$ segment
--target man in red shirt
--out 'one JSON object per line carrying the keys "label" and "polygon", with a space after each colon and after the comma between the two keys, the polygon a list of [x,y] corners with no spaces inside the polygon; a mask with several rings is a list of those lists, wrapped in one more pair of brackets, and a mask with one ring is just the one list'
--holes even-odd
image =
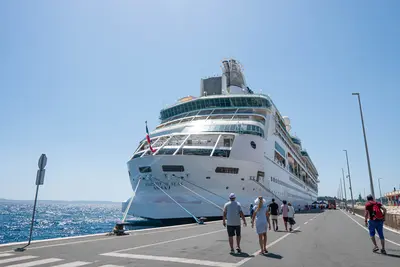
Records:
{"label": "man in red shirt", "polygon": [[379,202],[375,201],[372,195],[368,195],[367,198],[368,201],[365,206],[365,226],[368,227],[370,236],[374,246],[373,252],[377,252],[379,249],[376,242],[375,237],[375,230],[377,231],[380,239],[382,247],[381,252],[382,254],[386,254],[385,247],[385,242],[383,232],[383,225],[386,212],[386,208]]}

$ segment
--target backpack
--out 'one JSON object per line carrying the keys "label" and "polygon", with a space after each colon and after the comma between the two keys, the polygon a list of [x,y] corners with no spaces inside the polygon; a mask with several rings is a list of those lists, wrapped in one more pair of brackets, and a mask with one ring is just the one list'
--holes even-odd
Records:
{"label": "backpack", "polygon": [[384,218],[383,214],[378,203],[378,202],[373,201],[373,202],[368,203],[368,208],[370,215],[370,219],[373,220],[383,220]]}

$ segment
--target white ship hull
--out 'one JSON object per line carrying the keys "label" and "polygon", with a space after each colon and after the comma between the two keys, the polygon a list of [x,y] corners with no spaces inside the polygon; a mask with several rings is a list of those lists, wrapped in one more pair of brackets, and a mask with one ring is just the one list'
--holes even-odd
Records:
{"label": "white ship hull", "polygon": [[[296,209],[300,204],[301,208],[316,200],[316,194],[290,181],[290,177],[301,183],[299,179],[270,159],[261,144],[270,146],[269,142],[260,137],[242,135],[236,137],[237,145],[255,140],[260,147],[258,152],[249,150],[246,154],[247,147],[243,147],[242,152],[237,155],[242,157],[246,155],[249,160],[234,159],[234,151],[230,158],[222,158],[199,156],[151,156],[133,159],[127,163],[132,187],[134,191],[140,176],[142,178],[130,208],[128,214],[145,218],[158,219],[174,219],[191,217],[188,211],[196,217],[219,217],[223,215],[221,209],[228,200],[229,193],[234,192],[242,206],[245,214],[249,215],[249,207],[260,194],[269,201],[274,197],[278,203],[282,200],[286,200],[292,203]],[[163,172],[161,165],[184,165],[185,172]],[[238,174],[215,173],[215,169],[220,166],[240,168]],[[142,166],[151,166],[152,174],[142,174],[137,170]],[[171,197],[186,209],[186,211],[153,184],[154,180]],[[260,177],[257,183],[257,171],[264,171],[264,178]],[[284,183],[289,185],[293,188],[282,185]],[[127,201],[122,209],[127,207]]]}

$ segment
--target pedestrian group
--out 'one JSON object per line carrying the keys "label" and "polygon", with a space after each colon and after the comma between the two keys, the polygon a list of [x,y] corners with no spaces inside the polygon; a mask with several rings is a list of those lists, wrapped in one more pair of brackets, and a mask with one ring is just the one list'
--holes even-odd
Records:
{"label": "pedestrian group", "polygon": [[[274,231],[278,231],[278,217],[281,212],[283,219],[285,228],[287,232],[289,223],[289,231],[293,231],[293,225],[296,223],[294,219],[295,210],[291,204],[284,200],[283,199],[282,204],[279,210],[279,205],[275,202],[274,198],[268,206],[265,199],[261,196],[259,196],[250,207],[251,226],[256,228],[256,232],[258,235],[260,247],[260,254],[264,254],[268,253],[267,248],[267,230],[271,230],[271,219]],[[234,193],[229,194],[230,201],[224,205],[223,214],[223,224],[227,229],[231,253],[234,253],[234,236],[236,236],[236,251],[241,254],[240,240],[241,242],[241,218],[244,226],[247,226],[245,217],[240,203],[236,201],[236,197]]]}

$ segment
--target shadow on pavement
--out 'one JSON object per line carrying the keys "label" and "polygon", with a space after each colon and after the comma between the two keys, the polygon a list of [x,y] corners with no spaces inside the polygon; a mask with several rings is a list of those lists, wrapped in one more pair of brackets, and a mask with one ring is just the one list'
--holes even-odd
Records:
{"label": "shadow on pavement", "polygon": [[278,259],[282,259],[283,257],[281,255],[272,253],[266,253],[268,254],[263,254],[263,256],[270,258]]}
{"label": "shadow on pavement", "polygon": [[387,256],[396,258],[400,258],[400,255],[397,255],[388,253],[385,255],[382,256]]}
{"label": "shadow on pavement", "polygon": [[279,230],[275,232],[286,233],[297,233],[302,231],[300,230],[286,231],[287,230]]}
{"label": "shadow on pavement", "polygon": [[250,257],[254,257],[254,255],[249,255],[249,254],[245,252],[240,252],[242,253],[231,253],[232,256],[239,257],[247,258]]}

